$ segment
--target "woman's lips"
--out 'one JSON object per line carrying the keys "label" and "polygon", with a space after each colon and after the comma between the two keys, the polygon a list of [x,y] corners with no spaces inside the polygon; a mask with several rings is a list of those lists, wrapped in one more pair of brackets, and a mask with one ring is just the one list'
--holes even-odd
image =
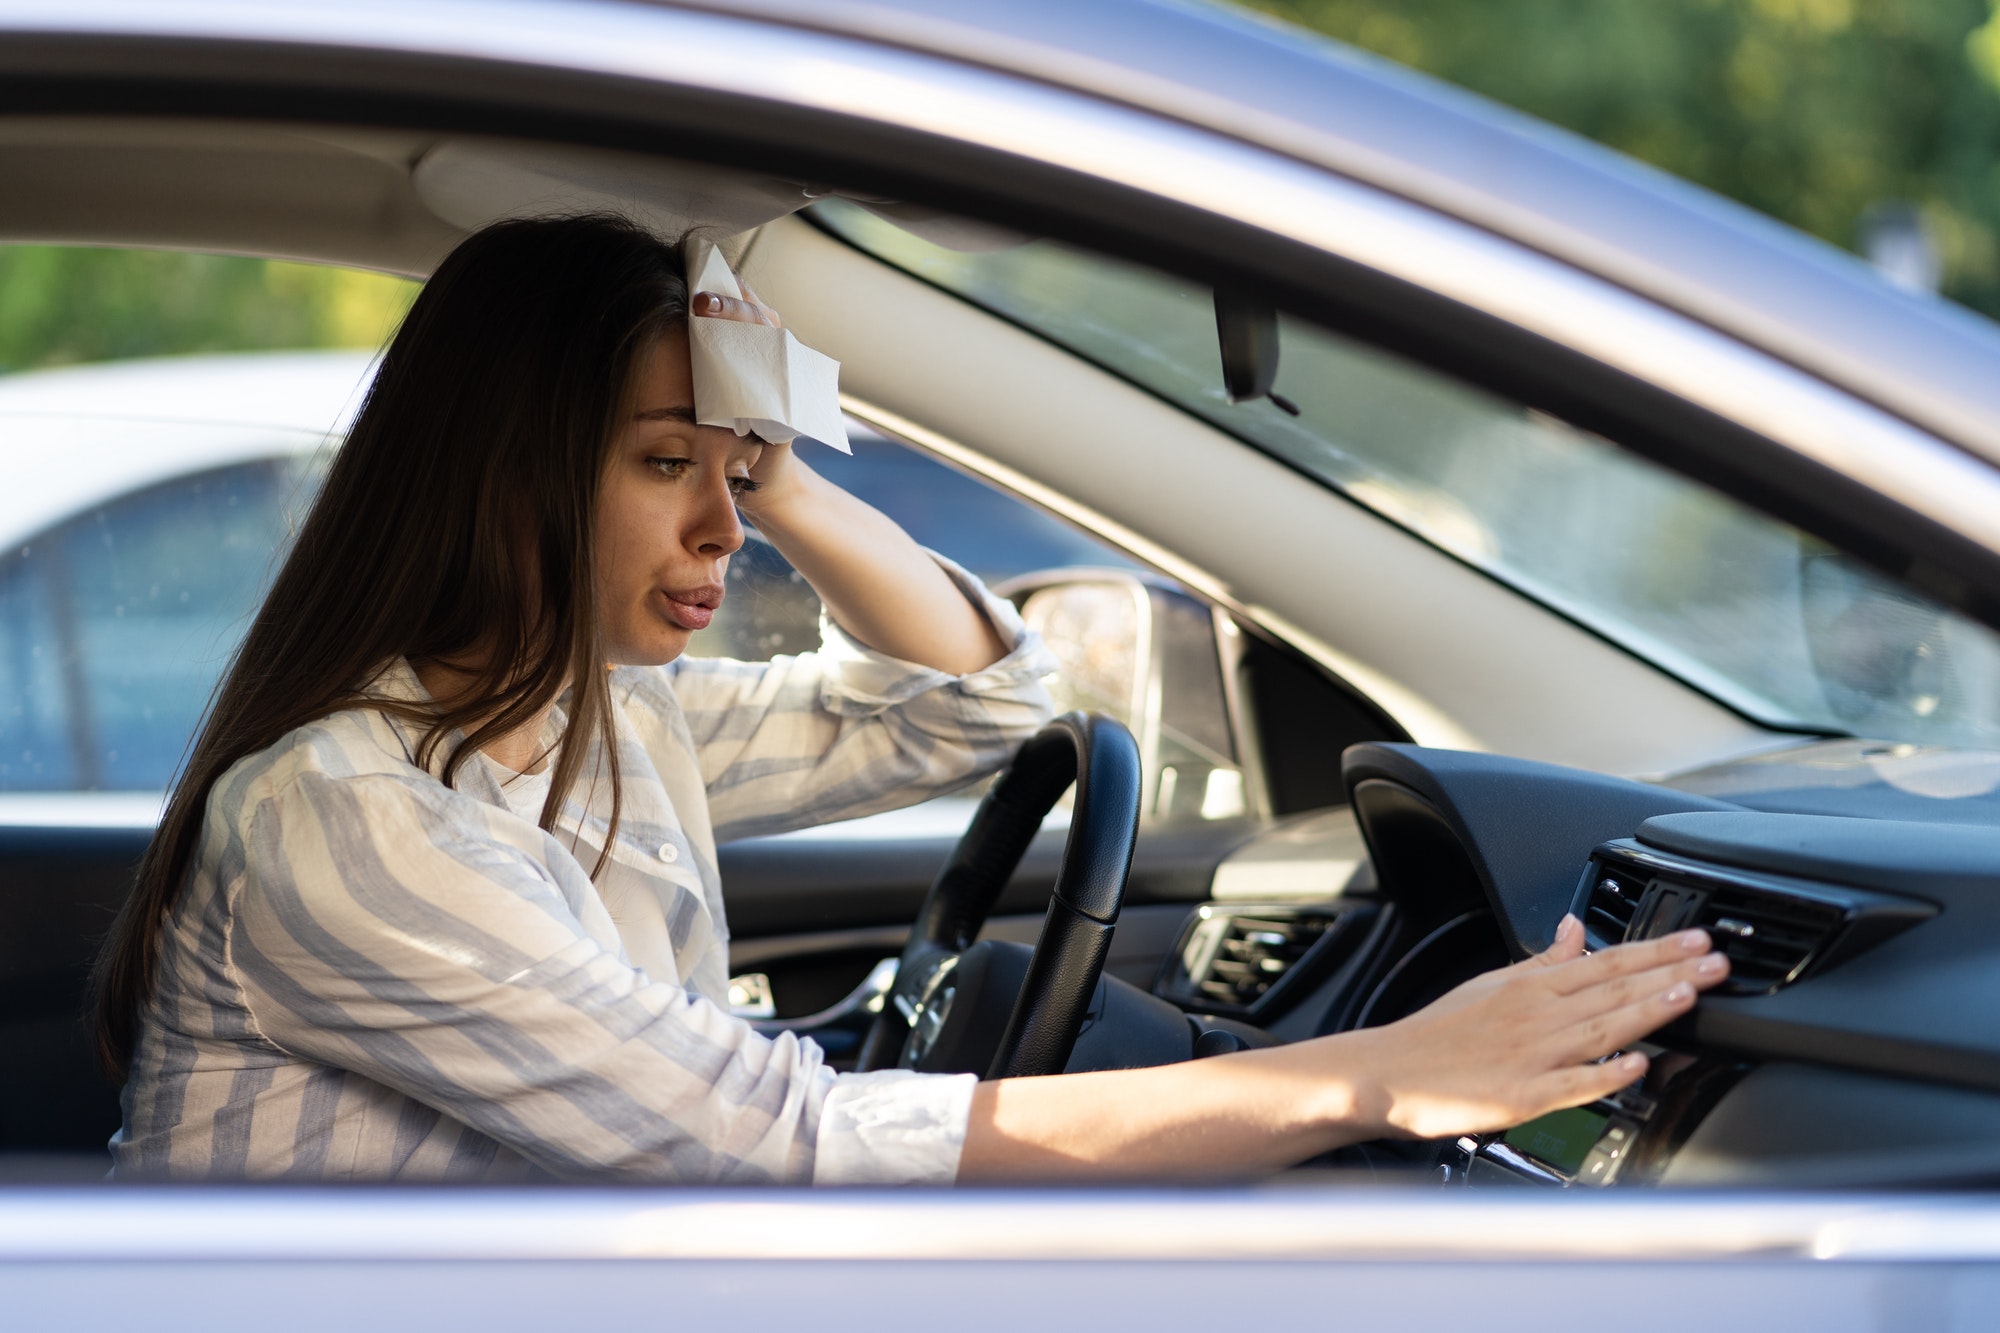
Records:
{"label": "woman's lips", "polygon": [[708,627],[723,599],[724,591],[720,585],[704,585],[696,588],[674,591],[663,591],[668,617],[682,627],[691,631],[698,631]]}

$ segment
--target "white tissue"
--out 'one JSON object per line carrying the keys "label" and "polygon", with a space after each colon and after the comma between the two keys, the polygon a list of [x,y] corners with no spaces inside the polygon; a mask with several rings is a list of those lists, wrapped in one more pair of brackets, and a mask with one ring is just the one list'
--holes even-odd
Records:
{"label": "white tissue", "polygon": [[[740,436],[753,432],[770,443],[789,443],[801,434],[851,454],[838,395],[838,362],[800,343],[788,330],[699,315],[689,318],[692,381],[697,424],[728,427]],[[688,280],[690,297],[703,291],[740,298],[744,293],[721,253],[710,241],[689,241]]]}

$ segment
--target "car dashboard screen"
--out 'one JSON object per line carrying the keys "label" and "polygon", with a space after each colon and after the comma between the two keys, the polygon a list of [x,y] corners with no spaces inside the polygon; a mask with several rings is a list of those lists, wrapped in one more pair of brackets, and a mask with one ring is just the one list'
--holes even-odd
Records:
{"label": "car dashboard screen", "polygon": [[1511,1129],[1504,1136],[1504,1142],[1510,1147],[1567,1175],[1575,1175],[1602,1133],[1609,1119],[1606,1115],[1587,1108],[1573,1108],[1548,1114]]}

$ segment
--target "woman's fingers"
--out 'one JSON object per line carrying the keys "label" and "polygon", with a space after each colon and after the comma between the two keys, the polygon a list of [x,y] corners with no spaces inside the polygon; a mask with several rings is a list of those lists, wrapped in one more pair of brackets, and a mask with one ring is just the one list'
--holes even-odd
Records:
{"label": "woman's fingers", "polygon": [[1584,1014],[1558,1026],[1547,1048],[1553,1063],[1563,1065],[1595,1060],[1645,1037],[1693,1008],[1700,990],[1721,979],[1719,973],[1690,978],[1677,969],[1660,969],[1643,975],[1644,984],[1621,993],[1622,1003]]}
{"label": "woman's fingers", "polygon": [[[1692,1007],[1699,992],[1719,984],[1729,973],[1728,957],[1708,950],[1705,934],[1696,948],[1683,936],[1610,950],[1585,961],[1598,965],[1588,970],[1582,965],[1549,976],[1561,998],[1554,1009],[1553,1049],[1566,1061],[1593,1060],[1652,1031]],[[1594,971],[1597,979],[1572,990],[1562,983]]]}
{"label": "woman's fingers", "polygon": [[1570,1021],[1581,1021],[1594,1015],[1625,1007],[1651,996],[1661,994],[1677,984],[1686,983],[1698,990],[1710,988],[1726,978],[1729,968],[1728,956],[1718,953],[1709,953],[1690,958],[1684,958],[1640,971],[1617,975],[1562,996],[1560,1012]]}
{"label": "woman's fingers", "polygon": [[1532,955],[1514,966],[1524,968],[1551,967],[1568,962],[1581,956],[1585,947],[1584,929],[1574,914],[1565,914],[1559,923],[1550,947],[1541,953]]}
{"label": "woman's fingers", "polygon": [[1643,1054],[1629,1053],[1614,1060],[1559,1069],[1531,1080],[1524,1092],[1528,1106],[1535,1108],[1525,1119],[1554,1110],[1586,1104],[1623,1089],[1645,1075],[1649,1062]]}
{"label": "woman's fingers", "polygon": [[1675,961],[1697,957],[1710,951],[1712,944],[1706,932],[1698,929],[1683,931],[1654,940],[1617,945],[1586,956],[1557,964],[1550,969],[1549,980],[1559,993],[1570,994],[1624,975],[1646,971]]}
{"label": "woman's fingers", "polygon": [[726,319],[738,322],[761,324],[783,328],[782,320],[775,311],[753,300],[726,296],[711,292],[699,292],[693,298],[691,304],[692,312],[697,316]]}

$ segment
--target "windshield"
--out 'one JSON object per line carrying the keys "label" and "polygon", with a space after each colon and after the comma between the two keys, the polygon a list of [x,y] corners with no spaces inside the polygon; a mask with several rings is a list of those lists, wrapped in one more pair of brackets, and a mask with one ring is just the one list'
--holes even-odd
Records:
{"label": "windshield", "polygon": [[1303,321],[1281,316],[1278,391],[1300,409],[1293,417],[1267,399],[1233,405],[1224,392],[1212,293],[1200,285],[1045,240],[972,251],[933,244],[847,201],[826,200],[812,210],[819,221],[851,244],[1043,335],[1327,483],[1350,498],[1769,726],[1931,744],[2000,747],[2000,637],[1800,532],[1563,422]]}

